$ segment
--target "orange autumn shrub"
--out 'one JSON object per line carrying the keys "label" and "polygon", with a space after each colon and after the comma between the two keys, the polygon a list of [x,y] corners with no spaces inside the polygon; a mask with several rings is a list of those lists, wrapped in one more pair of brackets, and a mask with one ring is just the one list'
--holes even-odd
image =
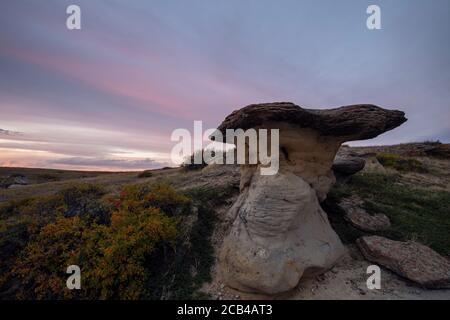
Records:
{"label": "orange autumn shrub", "polygon": [[164,184],[159,184],[150,188],[144,185],[131,185],[125,186],[118,197],[110,200],[117,209],[124,209],[133,212],[139,211],[147,208],[154,207],[159,208],[166,214],[170,216],[175,216],[180,215],[189,211],[191,203],[190,198],[176,191],[168,185]]}
{"label": "orange autumn shrub", "polygon": [[[71,190],[57,196],[62,202],[55,201],[58,205],[51,205],[57,212],[53,213],[56,217],[31,236],[25,247],[21,250],[13,266],[6,273],[6,279],[15,286],[14,297],[25,299],[138,299],[150,296],[148,281],[153,276],[159,276],[152,273],[156,266],[169,262],[165,255],[176,250],[179,215],[190,212],[191,199],[178,193],[171,187],[164,185],[152,186],[126,186],[118,197],[110,197],[111,211],[108,219],[92,219],[91,210],[93,199],[86,201],[84,196],[89,188]],[[81,290],[70,290],[66,288],[67,277],[66,270],[68,266],[73,264],[81,267]],[[90,195],[97,199],[101,194]]]}
{"label": "orange autumn shrub", "polygon": [[145,294],[145,285],[150,275],[146,269],[145,263],[158,264],[160,260],[149,261],[149,257],[157,246],[165,245],[174,248],[177,232],[175,219],[166,216],[159,208],[149,208],[136,213],[122,210],[113,213],[110,227],[102,226],[90,230],[86,235],[86,241],[81,254],[90,259],[86,262],[90,267],[85,270],[84,275],[86,289],[89,296],[102,299],[116,298],[123,299],[135,299],[142,298]]}
{"label": "orange autumn shrub", "polygon": [[66,288],[66,277],[65,270],[69,265],[77,263],[79,249],[82,243],[82,235],[87,226],[83,220],[78,217],[67,218],[61,217],[54,222],[43,227],[37,237],[27,245],[11,271],[13,277],[21,282],[16,294],[16,298],[29,299],[46,299],[67,298],[71,297],[77,291],[71,291]]}

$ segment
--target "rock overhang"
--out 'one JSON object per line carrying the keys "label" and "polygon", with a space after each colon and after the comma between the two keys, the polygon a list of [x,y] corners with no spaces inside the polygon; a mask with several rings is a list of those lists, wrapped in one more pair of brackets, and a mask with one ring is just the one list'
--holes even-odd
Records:
{"label": "rock overhang", "polygon": [[407,121],[404,112],[397,110],[389,110],[370,104],[361,104],[345,106],[331,109],[309,109],[303,108],[290,102],[275,102],[271,103],[253,104],[233,112],[228,116],[224,120],[217,129],[225,136],[227,128],[235,130],[239,129],[246,130],[253,128],[265,128],[265,125],[269,123],[273,125],[277,123],[284,124],[290,124],[291,128],[308,129],[315,131],[322,136],[334,137],[342,142],[349,141],[370,139],[395,128]]}
{"label": "rock overhang", "polygon": [[[226,216],[231,227],[222,244],[219,256],[221,274],[225,283],[237,290],[274,294],[294,289],[301,277],[324,272],[333,266],[345,252],[345,248],[331,226],[326,214],[320,206],[319,202],[324,200],[335,180],[332,168],[336,153],[343,142],[373,138],[400,125],[406,121],[405,114],[401,111],[384,109],[374,105],[365,104],[320,110],[305,109],[287,101],[263,104],[253,104],[231,113],[218,128],[222,137],[227,136],[227,130],[270,129],[279,129],[279,146],[280,150],[279,169],[278,174],[269,176],[255,174],[260,165],[241,165],[240,195]],[[212,136],[220,136],[216,131]]]}

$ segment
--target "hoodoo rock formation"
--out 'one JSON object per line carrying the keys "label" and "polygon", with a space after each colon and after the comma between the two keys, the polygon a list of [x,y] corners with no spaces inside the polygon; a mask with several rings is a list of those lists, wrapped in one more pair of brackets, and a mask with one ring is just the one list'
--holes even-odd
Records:
{"label": "hoodoo rock formation", "polygon": [[241,165],[240,196],[227,214],[231,225],[229,234],[225,238],[221,249],[219,266],[223,279],[229,286],[243,291],[273,294],[290,290],[297,285],[301,277],[312,276],[323,272],[333,266],[346,250],[337,235],[331,227],[325,212],[321,209],[319,202],[325,199],[328,192],[335,181],[332,169],[333,161],[341,144],[346,141],[371,139],[404,123],[406,119],[401,111],[383,109],[373,105],[355,105],[326,110],[304,109],[292,103],[272,103],[251,105],[236,111],[229,115],[218,128],[225,136],[226,129],[279,129],[279,172],[275,175],[260,175],[260,164],[253,165],[247,164]]}
{"label": "hoodoo rock formation", "polygon": [[344,182],[352,175],[362,170],[365,166],[365,161],[362,157],[356,156],[339,156],[337,155],[333,162],[332,169],[335,176],[338,181]]}

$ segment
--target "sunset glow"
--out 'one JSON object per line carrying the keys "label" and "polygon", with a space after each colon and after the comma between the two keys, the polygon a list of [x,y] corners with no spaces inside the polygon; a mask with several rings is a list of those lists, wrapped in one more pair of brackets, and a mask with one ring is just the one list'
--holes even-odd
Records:
{"label": "sunset glow", "polygon": [[368,103],[405,110],[409,122],[388,136],[372,140],[369,144],[389,144],[422,140],[450,141],[450,90],[450,46],[444,33],[450,28],[443,8],[450,10],[449,1],[378,1],[384,12],[383,29],[372,33],[365,28],[365,10],[369,1],[326,1],[319,6],[312,1],[210,1],[77,1],[83,12],[82,30],[70,31],[65,26],[65,8],[71,1],[10,1],[2,6],[0,20],[0,166],[13,166],[97,170],[139,170],[170,165],[171,132],[178,128],[192,128],[193,120],[202,120],[208,128],[215,128],[231,111],[252,103],[279,101],[290,101],[307,108],[326,108],[357,103]]}

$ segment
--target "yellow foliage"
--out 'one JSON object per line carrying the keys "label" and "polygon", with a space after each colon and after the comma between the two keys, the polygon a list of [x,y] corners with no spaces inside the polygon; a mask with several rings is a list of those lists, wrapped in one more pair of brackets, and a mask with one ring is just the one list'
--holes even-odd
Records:
{"label": "yellow foliage", "polygon": [[[153,255],[157,252],[166,252],[162,248],[174,248],[177,236],[177,219],[175,215],[183,212],[190,206],[191,200],[187,197],[178,193],[169,186],[161,185],[150,189],[134,186],[125,187],[119,196],[110,200],[114,206],[109,224],[99,224],[82,216],[67,217],[59,214],[54,221],[45,225],[26,245],[8,274],[10,278],[20,280],[20,285],[15,298],[59,299],[72,298],[111,299],[136,299],[145,296],[149,276],[148,265],[161,263],[161,259]],[[66,288],[66,280],[69,275],[64,272],[69,265],[78,265],[81,270],[81,290],[70,290]],[[83,193],[64,195],[65,203],[80,202]],[[55,210],[59,210],[59,206],[52,206]]]}

